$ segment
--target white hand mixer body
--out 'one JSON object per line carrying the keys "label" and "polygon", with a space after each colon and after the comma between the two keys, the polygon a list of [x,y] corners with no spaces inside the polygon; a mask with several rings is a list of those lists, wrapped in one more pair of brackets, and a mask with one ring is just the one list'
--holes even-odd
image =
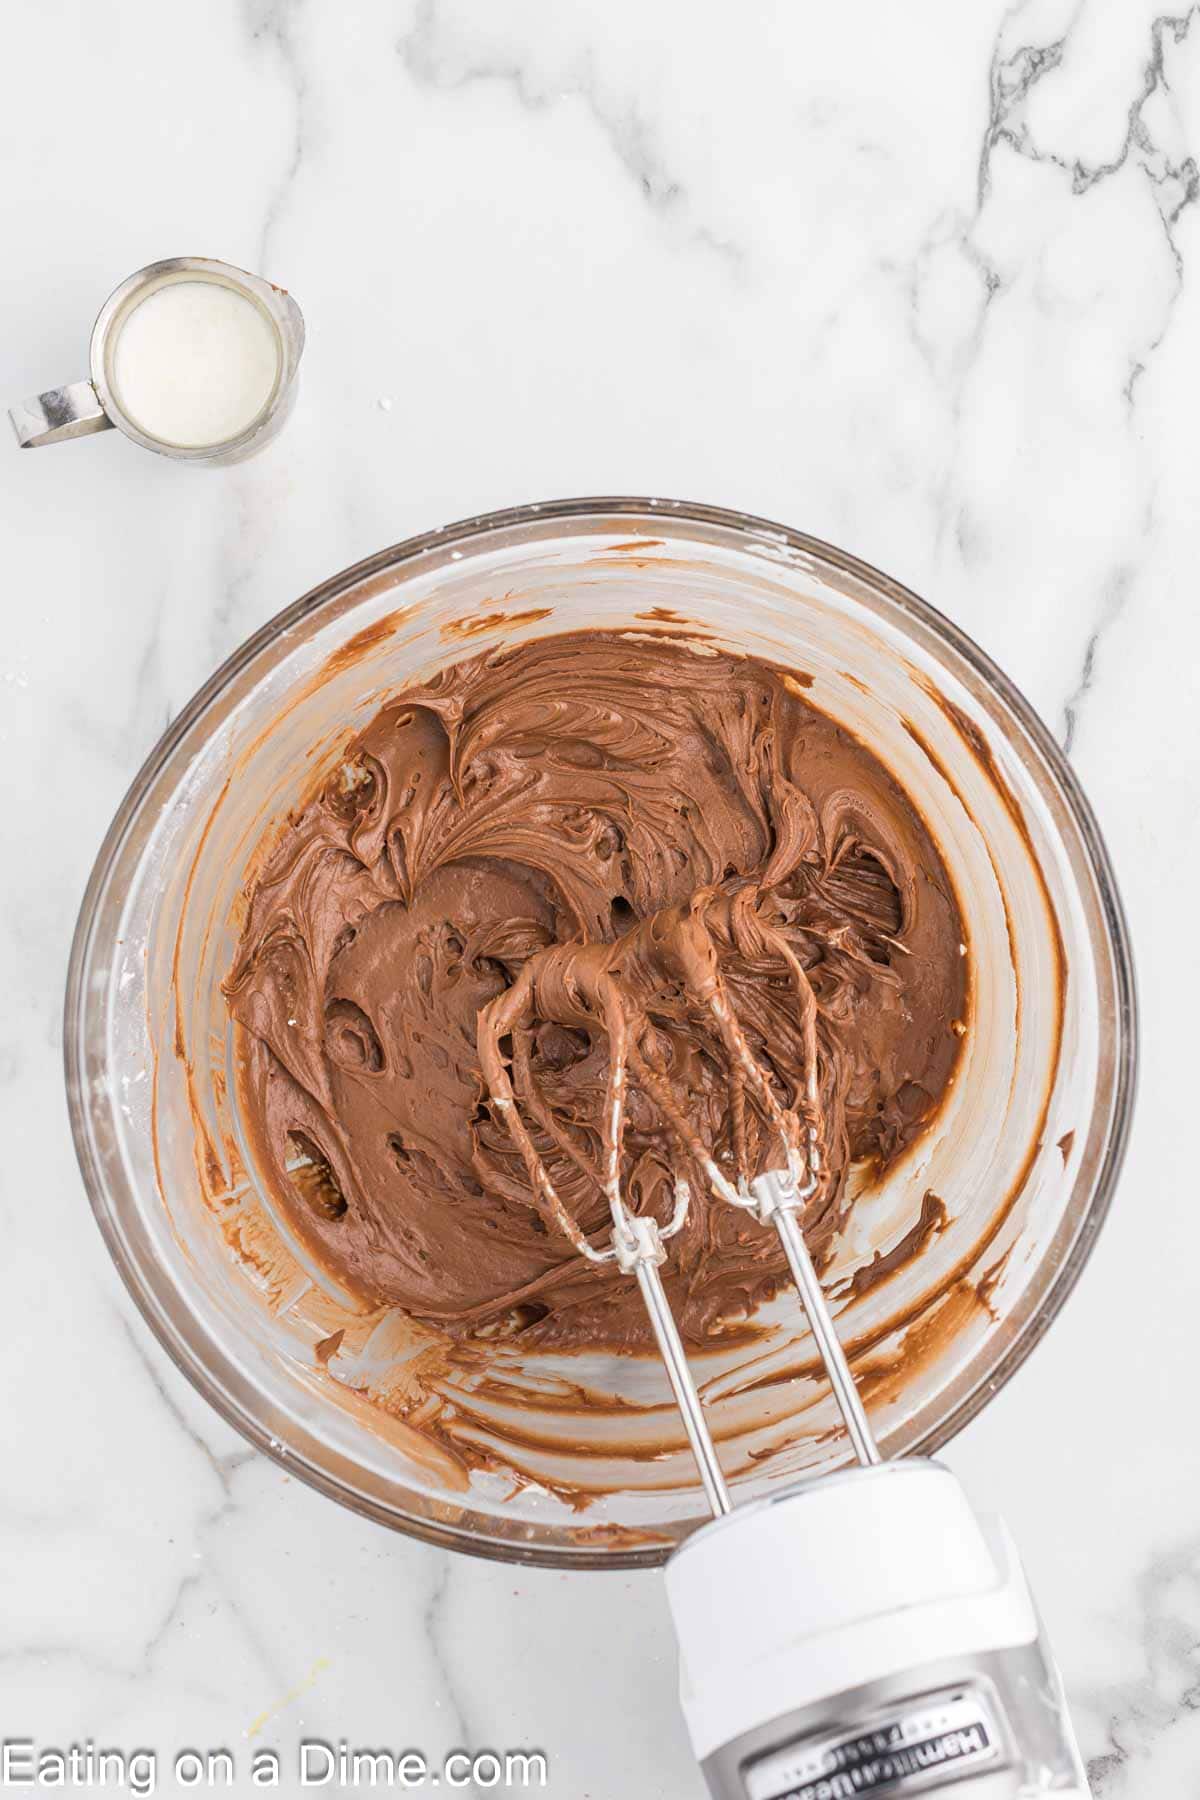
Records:
{"label": "white hand mixer body", "polygon": [[696,1532],[670,1560],[665,1579],[681,1653],[681,1701],[691,1741],[715,1800],[850,1800],[856,1796],[900,1796],[952,1789],[954,1800],[1011,1800],[1034,1795],[1090,1795],[1057,1677],[1013,1544],[1000,1520],[978,1518],[953,1474],[930,1460],[900,1460],[819,1477],[768,1500],[751,1502]]}

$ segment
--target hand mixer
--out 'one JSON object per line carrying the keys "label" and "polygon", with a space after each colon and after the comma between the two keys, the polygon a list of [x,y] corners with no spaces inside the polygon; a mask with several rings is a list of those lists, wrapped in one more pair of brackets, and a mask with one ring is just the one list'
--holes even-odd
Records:
{"label": "hand mixer", "polygon": [[[732,898],[713,889],[635,926],[617,945],[554,946],[529,960],[516,983],[480,1014],[479,1054],[490,1094],[524,1160],[537,1200],[582,1256],[594,1263],[611,1262],[637,1281],[714,1520],[691,1536],[666,1565],[668,1598],[681,1647],[681,1707],[713,1800],[849,1800],[855,1796],[897,1797],[948,1789],[983,1800],[1090,1795],[1057,1675],[1012,1541],[1000,1519],[977,1516],[951,1471],[928,1459],[883,1459],[805,1242],[799,1214],[823,1181],[823,1148],[817,1085],[816,1004],[801,964],[745,888]],[[659,1271],[691,1205],[689,1184],[677,1174],[673,1212],[667,1223],[630,1211],[621,1192],[622,1135],[630,1070],[713,1195],[776,1230],[858,1464],[764,1498],[734,1508]],[[607,1243],[593,1244],[564,1205],[521,1111],[580,1168],[581,1148],[534,1090],[522,1033],[538,1018],[604,1029],[610,1044],[598,1178],[612,1217]],[[646,995],[664,977],[705,1013],[729,1071],[737,1179],[731,1179],[696,1133],[643,1033]],[[808,1048],[805,1091],[796,1108],[785,1107],[741,1029],[721,974],[718,950],[750,922],[794,982]],[[782,1165],[750,1177],[744,1154],[747,1097],[774,1135]],[[500,1046],[510,1034],[518,1095]]]}

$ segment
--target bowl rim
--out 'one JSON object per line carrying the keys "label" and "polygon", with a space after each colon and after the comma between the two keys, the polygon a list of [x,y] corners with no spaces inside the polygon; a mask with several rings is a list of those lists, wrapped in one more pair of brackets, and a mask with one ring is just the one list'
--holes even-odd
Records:
{"label": "bowl rim", "polygon": [[962,1429],[1015,1374],[1059,1314],[1087,1262],[1112,1203],[1131,1129],[1138,1070],[1138,1001],[1130,933],[1105,840],[1085,792],[1062,748],[1021,690],[962,628],[911,589],[850,552],[779,522],[726,507],[672,499],[609,495],[536,502],[474,515],[402,540],[342,569],[278,612],[229,655],[191,698],[155,743],[128,787],[99,848],[81,900],[68,963],[63,1020],[64,1073],[73,1142],[93,1216],[130,1297],[172,1362],[219,1415],[257,1449],[297,1478],[358,1514],[418,1540],[492,1560],[553,1568],[638,1569],[662,1566],[676,1546],[659,1544],[603,1551],[480,1537],[431,1519],[402,1515],[373,1497],[352,1490],[271,1435],[270,1429],[222,1389],[144,1284],[108,1213],[104,1178],[92,1150],[79,1026],[86,995],[84,983],[97,908],[144,797],[181,743],[233,680],[282,634],[377,575],[400,570],[428,551],[469,544],[522,526],[565,524],[584,518],[628,518],[642,524],[715,527],[780,545],[821,562],[876,591],[905,616],[948,646],[1001,701],[1050,770],[1095,879],[1114,979],[1117,1047],[1110,1118],[1088,1208],[1036,1311],[1023,1324],[988,1381],[980,1383],[906,1450],[905,1457],[929,1456]]}

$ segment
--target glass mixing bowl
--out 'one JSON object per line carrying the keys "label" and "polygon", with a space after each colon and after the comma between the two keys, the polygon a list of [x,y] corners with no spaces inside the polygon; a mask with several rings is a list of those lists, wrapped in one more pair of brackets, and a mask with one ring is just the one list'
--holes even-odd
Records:
{"label": "glass mixing bowl", "polygon": [[[369,1398],[404,1352],[404,1319],[381,1317],[352,1359],[325,1367],[314,1351],[336,1305],[295,1245],[287,1246],[241,1137],[222,982],[232,961],[239,896],[267,829],[313,789],[388,693],[452,660],[522,638],[584,627],[672,632],[765,657],[793,671],[807,699],[863,738],[899,776],[938,840],[966,922],[970,1001],[958,1072],[930,1131],[854,1207],[827,1278],[878,1430],[890,1454],[935,1450],[1003,1385],[1057,1312],[1088,1254],[1110,1199],[1129,1125],[1135,1054],[1134,992],[1127,934],[1105,848],[1071,769],[1024,699],[973,643],[915,595],[849,556],[786,528],[707,506],[611,498],[533,506],[462,522],[385,551],[334,578],[279,615],[226,663],[174,722],[140,772],[106,836],[83,902],[69,970],[64,1043],[71,1114],[82,1171],[102,1233],[136,1303],[175,1362],[230,1423],[319,1489],[392,1527],[475,1553],[562,1566],[655,1564],[705,1515],[662,1370],[650,1359],[551,1359],[504,1344],[501,1398],[464,1387],[449,1396],[462,1441],[501,1453],[469,1478]],[[752,1498],[846,1454],[794,1297],[784,1293],[763,1313],[753,1342],[695,1359],[736,1498]],[[930,1191],[942,1198],[949,1221],[889,1278],[855,1291],[850,1278],[912,1229]],[[583,1425],[568,1400],[581,1383],[624,1403]],[[568,1502],[576,1486],[594,1495],[582,1512]]]}

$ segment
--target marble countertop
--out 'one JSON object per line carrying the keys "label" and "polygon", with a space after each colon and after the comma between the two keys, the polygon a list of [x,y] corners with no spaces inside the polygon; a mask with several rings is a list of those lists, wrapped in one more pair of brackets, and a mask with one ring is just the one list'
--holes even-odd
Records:
{"label": "marble countertop", "polygon": [[1107,834],[1135,934],[1145,1029],[1139,1116],[1114,1210],[1075,1294],[1030,1363],[954,1444],[948,1460],[1014,1527],[1059,1656],[1097,1795],[1186,1800],[1200,1792],[1200,1465],[1194,1153],[1200,685],[1195,407],[1200,375],[1200,314],[1187,285],[1200,245],[1200,21],[1134,0],[996,0],[697,8],[695,4],[438,0],[217,0],[203,7],[55,0],[9,17],[0,163],[7,255],[0,266],[0,400],[83,376],[89,324],[108,289],[137,265],[178,252],[221,255],[290,287],[310,325],[300,403],[282,438],[255,462],[216,474],[153,458],[113,434],[29,456],[0,445],[0,733],[7,772],[0,906],[0,1208],[7,1273],[0,1471],[0,1724],[3,1736],[177,1748],[326,1739],[408,1748],[542,1746],[563,1800],[700,1800],[675,1701],[673,1645],[658,1578],[527,1573],[443,1554],[356,1520],[249,1450],[175,1374],[128,1301],[91,1222],[69,1137],[60,1069],[61,987],[77,903],[109,816],[156,736],[218,662],[272,613],[325,575],[406,534],[485,509],[573,493],[638,492],[722,503],[782,519],[853,550],[916,588],[975,635],[1028,693],[1072,756]]}

